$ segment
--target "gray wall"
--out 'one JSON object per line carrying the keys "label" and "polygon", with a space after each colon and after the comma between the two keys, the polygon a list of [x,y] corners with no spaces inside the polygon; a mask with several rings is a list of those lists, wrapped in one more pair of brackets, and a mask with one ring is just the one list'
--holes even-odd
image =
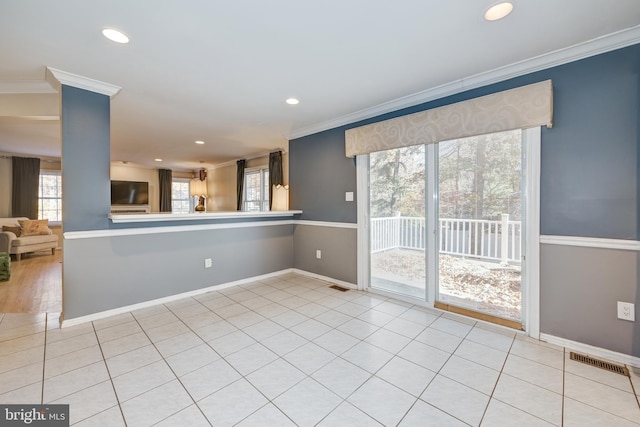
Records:
{"label": "gray wall", "polygon": [[[293,257],[293,225],[177,232],[66,240],[64,251],[64,320],[172,295],[291,268]],[[213,267],[209,269],[204,268],[204,258],[213,258]]]}
{"label": "gray wall", "polygon": [[545,72],[554,82],[554,126],[543,134],[541,193],[541,234],[638,240],[638,159],[640,103],[639,88],[640,44],[632,47],[569,64]]}
{"label": "gray wall", "polygon": [[[549,79],[554,83],[554,125],[552,129],[542,128],[540,229],[542,235],[553,235],[636,240],[640,238],[640,100],[640,43],[629,47],[479,88],[341,127],[290,141],[290,159],[292,206],[305,212],[304,220],[356,222],[356,204],[344,204],[342,191],[356,187],[356,171],[353,161],[344,156],[344,130],[351,128]],[[620,325],[612,308],[620,297],[632,302],[637,298],[640,274],[635,252],[613,251],[604,256],[615,260],[618,270],[626,273],[609,275],[610,269],[601,263],[595,264],[588,252],[567,248],[573,258],[573,265],[551,264],[545,247],[545,262],[541,265],[542,332],[639,356],[640,321]],[[575,269],[586,263],[607,277],[608,287],[619,290],[620,296],[601,291],[600,284],[591,280],[567,279]],[[308,234],[295,235],[295,247],[314,247],[319,236]],[[592,327],[591,323],[626,329],[624,333],[608,334]],[[337,259],[332,269],[336,271],[346,271],[354,256]],[[597,306],[586,300],[581,304],[581,294],[593,292],[601,303]],[[313,260],[296,257],[295,268],[312,265]],[[589,313],[591,322],[580,322],[584,311]],[[635,310],[640,315],[640,303]]]}
{"label": "gray wall", "polygon": [[544,285],[541,290],[541,330],[545,333],[627,354],[640,355],[640,330],[637,326],[640,318],[633,322],[617,319],[617,301],[633,302],[638,304],[640,296],[636,286],[638,282],[638,253],[630,251],[542,244],[541,249],[541,281]]}
{"label": "gray wall", "polygon": [[[357,197],[355,175],[356,173],[355,160],[345,157],[344,136],[344,128],[338,128],[298,140],[289,144],[290,195],[290,208],[304,210],[299,219],[333,222],[357,223],[357,206],[355,201],[349,202],[345,202],[345,192],[354,192],[354,201]],[[319,226],[305,226],[297,225],[294,237],[294,268],[306,271],[355,284],[357,283],[357,230]],[[316,259],[316,249],[322,250],[322,260]]]}
{"label": "gray wall", "polygon": [[108,215],[110,207],[110,100],[108,96],[73,87],[62,85],[61,95],[62,103],[61,115],[63,176],[63,227],[65,231],[99,230],[108,228]]}
{"label": "gray wall", "polygon": [[289,167],[291,184],[290,193],[290,209],[303,209],[301,219],[353,223],[357,222],[357,213],[356,202],[345,202],[345,192],[354,192],[354,200],[356,199],[355,160],[345,157],[344,134],[344,128],[339,128],[297,140],[290,145],[289,157],[290,161]]}
{"label": "gray wall", "polygon": [[[294,258],[293,265],[299,269],[354,284],[357,283],[357,229],[301,225],[296,225],[294,235]],[[316,250],[321,250],[322,255],[321,259],[316,259]]]}

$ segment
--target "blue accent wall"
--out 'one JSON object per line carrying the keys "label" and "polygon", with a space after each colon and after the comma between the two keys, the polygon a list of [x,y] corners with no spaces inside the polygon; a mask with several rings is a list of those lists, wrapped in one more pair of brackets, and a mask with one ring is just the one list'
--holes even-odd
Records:
{"label": "blue accent wall", "polygon": [[110,210],[110,100],[108,96],[73,87],[62,85],[61,95],[62,103],[61,115],[62,143],[63,226],[65,232],[108,229],[109,225],[107,216]]}
{"label": "blue accent wall", "polygon": [[640,174],[640,123],[640,44],[629,47],[468,91],[366,120],[290,141],[291,208],[304,210],[303,220],[356,222],[356,203],[344,203],[344,192],[356,187],[355,163],[344,155],[344,130],[351,128],[441,106],[549,79],[554,83],[554,127],[542,129],[541,176],[541,234],[636,240],[640,237],[640,221],[638,217],[640,202],[639,178]]}
{"label": "blue accent wall", "polygon": [[357,213],[356,202],[345,202],[345,192],[354,192],[354,201],[356,197],[355,160],[345,156],[344,137],[344,128],[338,128],[302,139],[290,145],[289,170],[291,186],[290,195],[290,209],[300,209],[304,206],[303,213],[299,219],[355,223],[357,219]]}
{"label": "blue accent wall", "polygon": [[632,47],[576,62],[545,72],[554,81],[554,127],[544,132],[542,137],[541,180],[541,234],[638,240],[638,154],[639,136],[638,129],[640,44]]}

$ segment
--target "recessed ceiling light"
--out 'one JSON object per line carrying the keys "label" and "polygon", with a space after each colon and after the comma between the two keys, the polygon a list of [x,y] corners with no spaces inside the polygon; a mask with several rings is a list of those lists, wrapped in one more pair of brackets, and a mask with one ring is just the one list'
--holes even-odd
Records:
{"label": "recessed ceiling light", "polygon": [[299,100],[295,98],[288,98],[286,101],[287,104],[292,105],[297,105],[299,102]]}
{"label": "recessed ceiling light", "polygon": [[113,41],[118,43],[125,44],[129,42],[129,37],[123,33],[117,30],[109,28],[105,28],[102,32],[105,37]]}
{"label": "recessed ceiling light", "polygon": [[198,140],[194,142],[199,145],[204,145],[205,143],[205,142],[201,140]]}
{"label": "recessed ceiling light", "polygon": [[160,158],[156,158],[155,161],[157,162],[161,162],[164,160]]}
{"label": "recessed ceiling light", "polygon": [[494,21],[499,20],[505,17],[511,13],[514,7],[511,2],[502,2],[494,5],[489,8],[484,14],[484,18],[489,21]]}

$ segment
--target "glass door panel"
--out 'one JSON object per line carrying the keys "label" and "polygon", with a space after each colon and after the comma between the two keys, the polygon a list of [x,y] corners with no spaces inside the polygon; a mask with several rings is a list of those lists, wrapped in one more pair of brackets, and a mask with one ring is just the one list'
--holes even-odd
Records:
{"label": "glass door panel", "polygon": [[370,270],[371,288],[417,298],[424,299],[426,290],[426,235],[425,209],[426,203],[425,192],[425,146],[414,146],[373,153],[369,156]]}
{"label": "glass door panel", "polygon": [[523,168],[522,131],[516,130],[438,143],[438,207],[437,232],[439,241],[437,302],[519,322],[522,318],[521,270],[523,225]]}

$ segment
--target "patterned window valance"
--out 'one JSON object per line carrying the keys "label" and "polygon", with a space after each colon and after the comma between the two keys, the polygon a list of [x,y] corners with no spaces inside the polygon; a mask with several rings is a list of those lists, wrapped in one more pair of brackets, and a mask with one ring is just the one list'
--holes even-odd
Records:
{"label": "patterned window valance", "polygon": [[345,134],[346,140],[346,157],[353,157],[362,154],[415,145],[429,144],[466,137],[516,129],[523,129],[545,125],[552,127],[553,92],[551,79],[533,84],[448,105],[387,120],[347,130]]}

